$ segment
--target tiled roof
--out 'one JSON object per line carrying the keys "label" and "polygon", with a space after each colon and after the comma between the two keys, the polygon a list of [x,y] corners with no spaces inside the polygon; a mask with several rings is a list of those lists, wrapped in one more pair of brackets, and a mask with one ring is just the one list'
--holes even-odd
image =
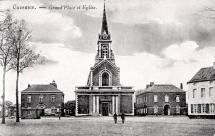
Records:
{"label": "tiled roof", "polygon": [[208,67],[204,68],[201,68],[194,76],[188,83],[192,83],[196,82],[207,81],[215,80],[215,69],[212,67]]}
{"label": "tiled roof", "polygon": [[41,91],[45,91],[43,92],[47,91],[60,92],[63,92],[61,91],[54,86],[50,84],[40,85],[36,84],[38,85],[29,85],[31,86],[22,91],[25,92],[30,92]]}
{"label": "tiled roof", "polygon": [[147,88],[143,90],[139,90],[139,93],[138,91],[137,95],[140,94],[147,92],[186,92],[184,90],[180,89],[177,87],[173,85],[169,84],[156,84],[152,85],[152,86]]}

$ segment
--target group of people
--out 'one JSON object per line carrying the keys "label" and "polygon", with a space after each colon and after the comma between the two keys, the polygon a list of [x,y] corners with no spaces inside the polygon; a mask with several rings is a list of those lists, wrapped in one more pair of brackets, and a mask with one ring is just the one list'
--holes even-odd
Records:
{"label": "group of people", "polygon": [[[123,112],[121,115],[122,122],[124,125],[125,119],[125,114]],[[116,113],[113,115],[115,124],[117,123],[117,114]]]}

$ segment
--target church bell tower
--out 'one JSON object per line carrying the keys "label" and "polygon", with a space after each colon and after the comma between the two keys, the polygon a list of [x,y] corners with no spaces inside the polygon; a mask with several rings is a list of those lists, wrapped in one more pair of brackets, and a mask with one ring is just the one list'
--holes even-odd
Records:
{"label": "church bell tower", "polygon": [[104,2],[104,7],[103,14],[102,23],[101,32],[98,37],[98,41],[97,44],[98,46],[96,58],[96,62],[99,62],[105,59],[112,61],[114,63],[115,59],[114,61],[114,56],[113,52],[111,48],[111,44],[112,42],[110,32],[108,30],[108,26],[106,16],[105,4]]}

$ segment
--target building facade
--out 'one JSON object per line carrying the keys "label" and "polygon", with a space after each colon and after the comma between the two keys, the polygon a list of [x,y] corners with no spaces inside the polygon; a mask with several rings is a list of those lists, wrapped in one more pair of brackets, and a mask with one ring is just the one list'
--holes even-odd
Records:
{"label": "building facade", "polygon": [[37,85],[39,84],[33,85],[28,85],[28,88],[27,88],[21,92],[21,118],[38,118],[41,116],[50,115],[54,115],[60,112],[63,112],[64,98],[64,93],[57,88],[57,84],[53,81],[52,83],[43,85]]}
{"label": "building facade", "polygon": [[116,66],[115,61],[114,54],[111,48],[111,44],[112,42],[110,32],[108,31],[108,27],[106,17],[105,5],[104,7],[101,32],[98,37],[98,41],[97,43],[98,47],[97,52],[95,59],[95,63],[93,67],[91,67],[88,79],[87,86],[82,86],[76,87],[75,91],[76,99],[76,116],[85,115],[98,115],[109,116],[115,114],[125,113],[127,115],[134,115],[134,91],[132,87],[128,86],[122,86],[120,83],[120,68]]}
{"label": "building facade", "polygon": [[163,84],[154,84],[152,81],[149,86],[148,84],[146,88],[147,89],[137,91],[136,96],[136,114],[139,115],[180,115],[185,114],[187,113],[186,98],[186,92],[181,89],[180,89],[173,85]]}
{"label": "building facade", "polygon": [[198,117],[205,118],[215,118],[215,64],[211,67],[201,68],[187,84],[188,86],[188,93],[187,91],[188,98],[187,103],[188,101],[188,114],[190,118],[194,118]]}

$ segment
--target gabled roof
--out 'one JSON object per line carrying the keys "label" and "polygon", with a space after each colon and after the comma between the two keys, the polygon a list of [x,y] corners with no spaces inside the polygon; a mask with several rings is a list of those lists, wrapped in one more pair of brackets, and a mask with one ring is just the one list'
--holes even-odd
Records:
{"label": "gabled roof", "polygon": [[208,67],[204,68],[201,68],[194,76],[188,83],[200,82],[205,81],[210,81],[215,80],[215,69],[212,67]]}
{"label": "gabled roof", "polygon": [[31,86],[22,91],[23,92],[38,92],[36,91],[41,92],[63,92],[61,91],[54,86],[55,85],[47,84],[43,85],[39,84],[34,84],[36,85],[29,85]]}
{"label": "gabled roof", "polygon": [[152,86],[147,88],[143,90],[139,90],[138,93],[139,94],[145,93],[148,92],[185,92],[185,91],[171,84],[156,84],[152,85]]}
{"label": "gabled roof", "polygon": [[108,63],[114,68],[118,70],[119,70],[119,67],[116,66],[115,63],[113,63],[107,59],[105,59],[101,61],[100,62],[95,64],[91,69],[95,69],[101,65],[106,62]]}

